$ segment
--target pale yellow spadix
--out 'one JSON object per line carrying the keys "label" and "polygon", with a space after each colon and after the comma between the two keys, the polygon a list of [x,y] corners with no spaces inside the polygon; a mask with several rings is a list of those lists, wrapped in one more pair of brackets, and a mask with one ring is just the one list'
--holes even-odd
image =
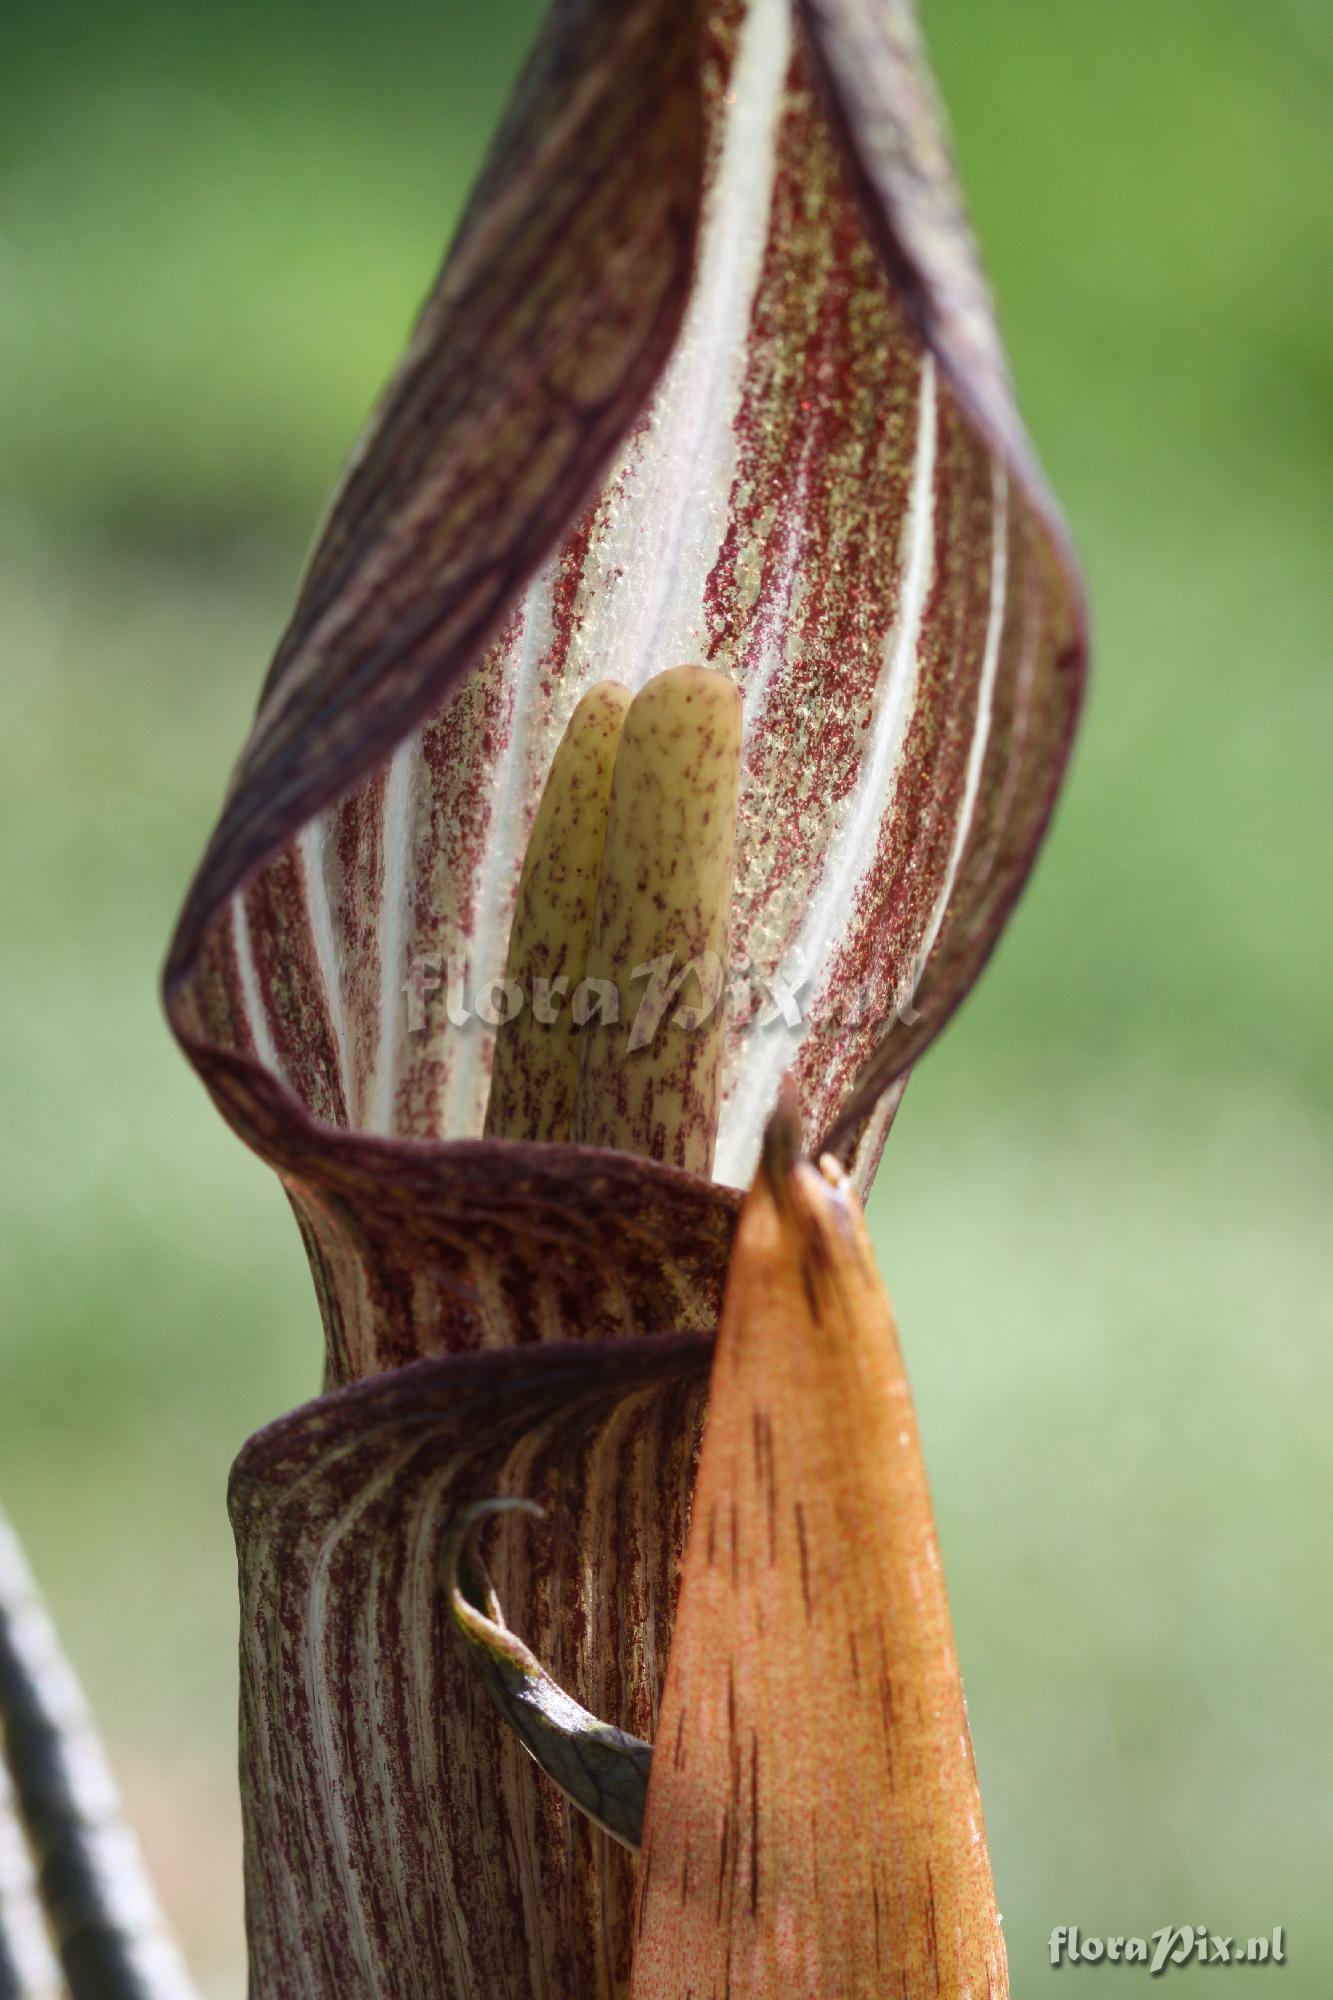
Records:
{"label": "pale yellow spadix", "polygon": [[588,976],[616,992],[618,1020],[595,1014],[578,1033],[579,1067],[572,1132],[573,1141],[648,1155],[702,1174],[710,1173],[719,1112],[742,728],[741,695],[726,675],[698,666],[680,666],[655,675],[636,696],[624,720],[612,782],[606,836],[587,957]]}
{"label": "pale yellow spadix", "polygon": [[617,748],[631,696],[621,684],[607,681],[593,686],[580,700],[557,748],[537,810],[524,861],[508,950],[506,977],[520,988],[522,1007],[497,1033],[485,1132],[490,1137],[552,1141],[569,1139],[579,1055],[572,1000],[585,976]]}

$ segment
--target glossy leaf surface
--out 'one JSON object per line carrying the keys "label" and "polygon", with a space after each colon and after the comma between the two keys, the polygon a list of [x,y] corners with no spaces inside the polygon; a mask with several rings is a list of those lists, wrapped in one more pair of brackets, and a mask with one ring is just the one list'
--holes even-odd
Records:
{"label": "glossy leaf surface", "polygon": [[584,1815],[633,1852],[639,1849],[652,1746],[592,1715],[562,1690],[517,1635],[509,1630],[491,1580],[476,1558],[470,1544],[481,1522],[507,1511],[541,1513],[530,1501],[496,1500],[474,1503],[459,1516],[447,1536],[443,1560],[444,1579],[455,1624],[466,1644],[473,1667],[497,1710],[543,1770]]}

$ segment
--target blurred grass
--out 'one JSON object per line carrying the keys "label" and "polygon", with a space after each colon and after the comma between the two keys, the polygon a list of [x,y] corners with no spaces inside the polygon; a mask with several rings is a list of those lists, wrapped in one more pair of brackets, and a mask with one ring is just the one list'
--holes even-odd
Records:
{"label": "blurred grass", "polygon": [[[1327,244],[1329,17],[1320,5],[1148,0],[928,0],[927,23],[1027,414],[1086,555],[1096,611],[1098,676],[1071,786],[1034,886],[991,972],[908,1093],[872,1210],[923,1413],[1018,1991],[1040,1986],[1052,1926],[1132,1933],[1177,1920],[1244,1934],[1287,1926],[1286,2000],[1323,2000],[1333,1951],[1329,1855],[1330,1107],[1326,810],[1330,305]],[[153,983],[177,902],[211,821],[321,501],[427,285],[536,10],[533,6],[247,4],[221,14],[135,0],[111,10],[25,3],[7,17],[0,118],[0,581],[5,727],[0,737],[0,1294],[7,1308],[0,1414],[0,1492],[23,1534],[99,1712],[171,1906],[211,1993],[239,1994],[238,1836],[232,1792],[235,1607],[222,1484],[241,1437],[315,1386],[319,1340],[302,1254],[278,1189],[222,1128],[158,1023]],[[1258,1968],[1228,1989],[1256,1996],[1280,1976]],[[1129,1992],[1132,1973],[1100,1968],[1098,1990]]]}

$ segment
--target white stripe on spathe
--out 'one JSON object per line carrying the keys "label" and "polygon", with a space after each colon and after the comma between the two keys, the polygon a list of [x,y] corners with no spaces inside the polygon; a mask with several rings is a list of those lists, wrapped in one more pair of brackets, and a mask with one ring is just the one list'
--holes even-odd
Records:
{"label": "white stripe on spathe", "polygon": [[[579,695],[592,681],[610,676],[638,689],[654,673],[698,656],[703,628],[703,592],[726,532],[737,450],[734,428],[747,366],[747,331],[767,240],[770,204],[754,192],[770,189],[791,39],[788,0],[754,0],[744,19],[731,80],[717,172],[707,196],[695,282],[680,338],[651,404],[648,426],[607,480],[593,548],[586,562],[579,623],[566,662],[558,707],[547,719],[551,755]],[[536,674],[552,643],[552,598],[559,572],[556,563],[546,565],[524,596],[521,636],[507,667],[513,699],[511,732],[502,752],[476,886],[478,916],[464,945],[472,991],[502,975],[528,820],[524,813]],[[477,1132],[484,1109],[483,1067],[495,1032],[474,1019],[464,1030],[449,1029],[451,1057],[439,1128],[454,1139]]]}
{"label": "white stripe on spathe", "polygon": [[249,1027],[256,1055],[264,1067],[276,1077],[282,1074],[261,992],[243,894],[238,892],[231,900],[233,939],[240,982],[244,1016]]}
{"label": "white stripe on spathe", "polygon": [[340,957],[334,929],[325,871],[327,820],[321,813],[301,830],[298,841],[311,938],[326,993],[329,1016],[333,1032],[344,1101],[350,1119],[354,1124],[357,1110],[351,1103],[351,1080],[348,1058],[348,1035],[341,976]]}
{"label": "white stripe on spathe", "polygon": [[753,1174],[765,1120],[806,1031],[810,1010],[822,994],[822,983],[867,871],[875,865],[881,823],[898,774],[917,687],[919,641],[933,572],[937,406],[934,360],[927,352],[921,366],[914,465],[907,512],[900,539],[902,577],[896,621],[885,642],[885,662],[869,739],[853,790],[832,837],[798,933],[783,955],[777,971],[790,990],[797,993],[802,1019],[789,1028],[783,1020],[750,1031],[741,1061],[737,1086],[722,1111],[714,1167],[715,1179],[736,1187],[747,1186]]}
{"label": "white stripe on spathe", "polygon": [[[357,1967],[367,1981],[374,1979],[377,1958],[371,1940],[374,1927],[364,1870],[358,1871],[353,1860],[351,1830],[338,1777],[344,1684],[332,1677],[326,1638],[331,1587],[330,1576],[341,1540],[355,1534],[366,1511],[392,1483],[417,1450],[416,1442],[391,1456],[379,1473],[358,1488],[354,1499],[335,1514],[325,1529],[309,1568],[303,1650],[303,1675],[309,1707],[310,1729],[319,1751],[316,1768],[309,1776],[310,1787],[322,1796],[325,1806],[316,1823],[329,1829]],[[350,1455],[350,1445],[326,1458],[320,1468],[321,1478],[331,1480],[339,1459]],[[270,1714],[264,1721],[264,1749],[270,1746],[277,1720]],[[294,1934],[304,1942],[305,1925],[298,1925]]]}
{"label": "white stripe on spathe", "polygon": [[367,1095],[365,1130],[382,1135],[391,1134],[399,1047],[405,1004],[403,959],[409,912],[413,826],[413,788],[419,761],[419,738],[413,733],[393,753],[383,794],[382,821],[383,882],[377,915],[377,940],[380,978],[379,1017],[373,1073]]}
{"label": "white stripe on spathe", "polygon": [[935,943],[948,907],[971,828],[989,737],[1007,594],[1008,538],[1008,480],[998,456],[992,463],[992,550],[988,620],[972,738],[964,787],[946,877],[918,954],[918,981]]}
{"label": "white stripe on spathe", "polygon": [[[551,601],[557,570],[549,564],[540,571],[522,606],[520,631],[505,664],[511,693],[511,721],[492,786],[489,824],[479,849],[475,920],[470,934],[458,941],[467,966],[469,998],[503,973],[529,822],[525,814],[530,729],[538,709],[534,688],[538,671],[552,644]],[[439,1130],[446,1139],[479,1135],[485,1107],[481,1067],[496,1032],[474,1017],[461,1029],[449,1024],[450,1056],[444,1098],[439,1110]],[[571,714],[576,690],[569,689]]]}
{"label": "white stripe on spathe", "polygon": [[742,25],[727,96],[717,168],[705,201],[695,279],[680,337],[651,405],[646,433],[632,444],[609,480],[588,568],[585,616],[570,652],[569,671],[581,682],[610,674],[636,690],[657,672],[698,658],[705,633],[704,589],[727,532],[738,450],[735,428],[749,355],[748,330],[769,233],[772,188],[791,37],[789,0],[751,0]]}

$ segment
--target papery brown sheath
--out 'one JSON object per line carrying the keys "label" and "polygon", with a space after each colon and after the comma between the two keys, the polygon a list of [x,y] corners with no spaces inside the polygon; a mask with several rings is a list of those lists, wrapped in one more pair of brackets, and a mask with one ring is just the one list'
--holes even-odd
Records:
{"label": "papery brown sheath", "polygon": [[677,2000],[712,1992],[737,2000],[787,2000],[794,1994],[870,2000],[897,1993],[951,2000],[999,2000],[1009,1990],[972,1748],[915,1416],[892,1319],[854,1192],[837,1164],[801,1161],[796,1122],[780,1106],[742,1216],[717,1345],[677,1619],[644,1815],[631,2000]]}
{"label": "papery brown sheath", "polygon": [[[627,1992],[632,1862],[545,1786],[469,1680],[435,1574],[440,1536],[458,1509],[499,1492],[542,1500],[544,1527],[497,1527],[486,1560],[515,1627],[584,1706],[641,1736],[655,1732],[709,1351],[739,1202],[784,1070],[792,1070],[807,1140],[829,1134],[859,1188],[868,1185],[908,1068],[975,979],[1029,873],[1060,779],[1081,693],[1085,626],[1078,573],[1016,417],[908,7],[891,0],[567,0],[549,19],[407,353],[336,496],[165,971],[171,1024],[228,1120],[281,1175],[307,1242],[326,1330],[328,1393],[247,1445],[232,1487],[242,1571],[243,1762],[252,1989],[257,1995],[608,1996]],[[500,976],[525,846],[553,750],[581,694],[596,681],[642,682],[686,661],[727,673],[742,690],[745,724],[730,951],[767,994],[801,994],[799,1023],[729,1021],[712,1179],[615,1151],[484,1138],[491,1033],[451,1019],[450,958],[467,959],[470,990]]]}

